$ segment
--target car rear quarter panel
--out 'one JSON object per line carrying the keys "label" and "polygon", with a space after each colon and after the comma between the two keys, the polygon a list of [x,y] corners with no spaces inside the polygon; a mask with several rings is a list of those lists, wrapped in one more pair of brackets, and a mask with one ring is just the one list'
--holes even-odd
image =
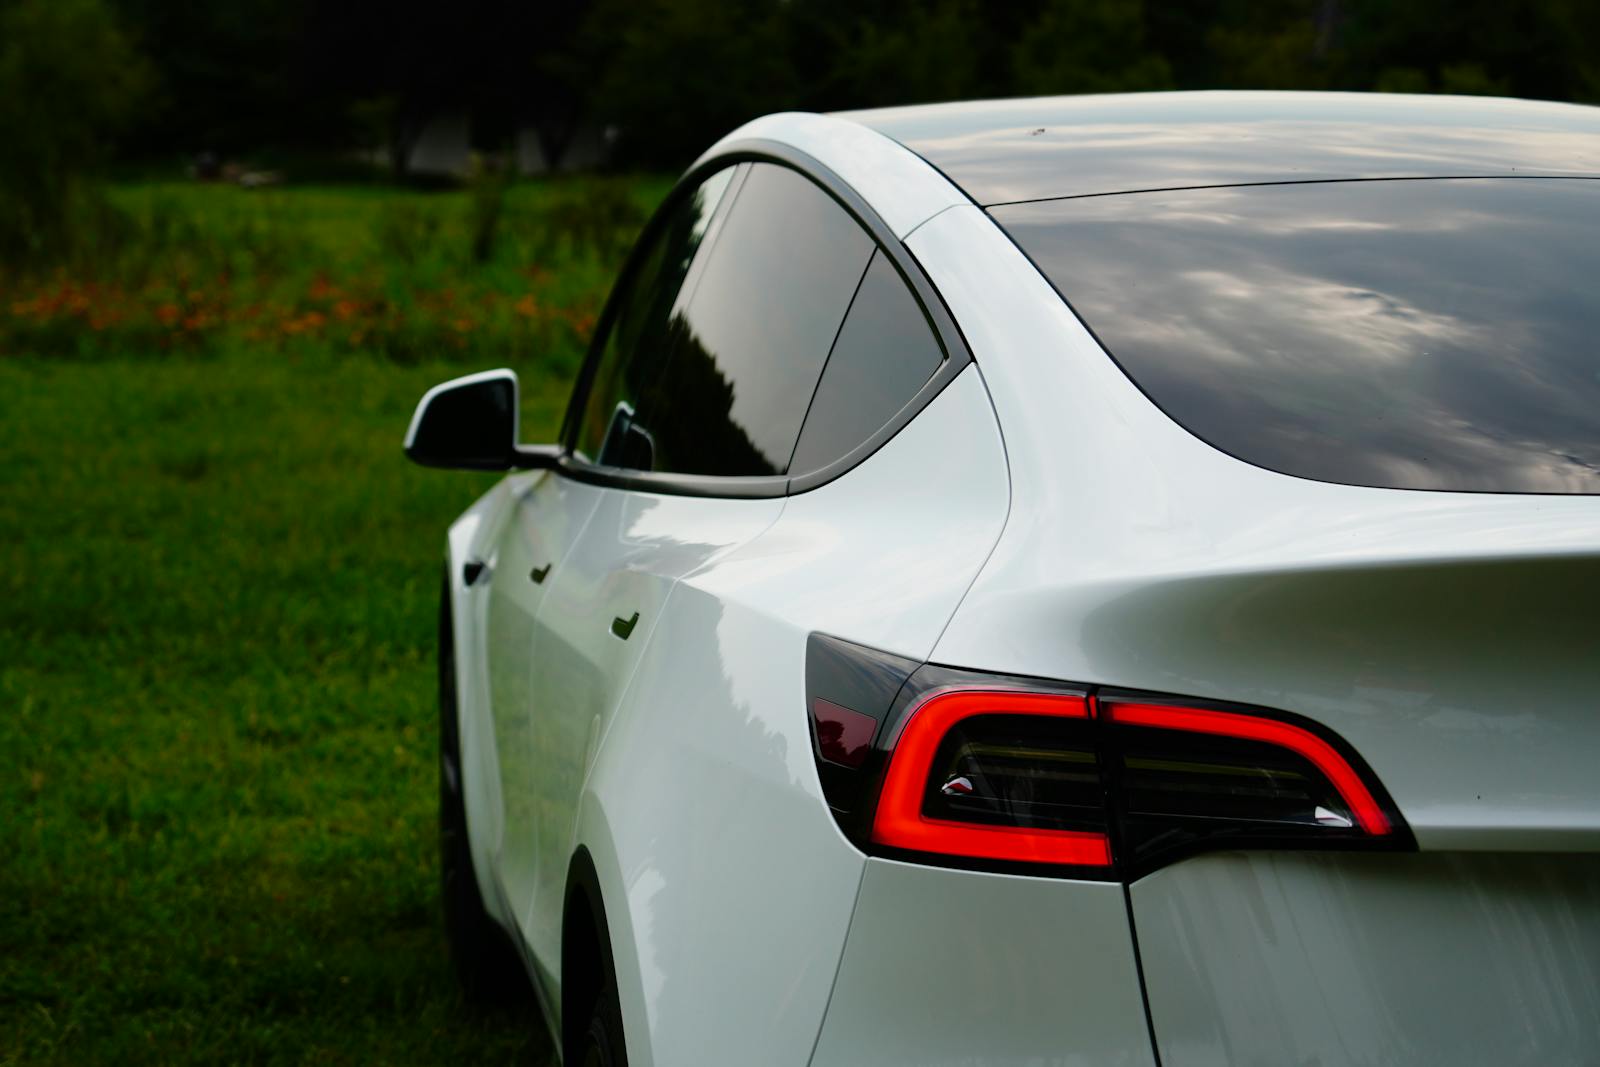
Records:
{"label": "car rear quarter panel", "polygon": [[1600,498],[1400,491],[1318,483],[1256,468],[1207,446],[1166,417],[1117,368],[1030,263],[977,208],[958,208],[931,219],[909,241],[957,316],[989,383],[1006,441],[1014,486],[1013,515],[1003,539],[934,653],[941,663],[1280,708],[1319,719],[1356,747],[1387,787],[1424,848],[1600,850],[1600,777],[1592,770],[1600,732],[1593,694],[1600,690],[1600,620],[1583,595],[1600,577]]}
{"label": "car rear quarter panel", "polygon": [[814,1065],[959,1064],[1139,1067],[1153,1063],[1121,885],[932,868],[876,858],[869,860]]}
{"label": "car rear quarter panel", "polygon": [[574,843],[594,852],[610,923],[631,1063],[806,1063],[812,1055],[866,860],[839,832],[826,807],[814,765],[805,700],[805,652],[808,634],[819,629],[914,659],[924,659],[1006,522],[1008,497],[1005,460],[990,404],[977,370],[969,367],[896,437],[845,477],[786,501],[782,515],[764,533],[676,583],[588,776]]}

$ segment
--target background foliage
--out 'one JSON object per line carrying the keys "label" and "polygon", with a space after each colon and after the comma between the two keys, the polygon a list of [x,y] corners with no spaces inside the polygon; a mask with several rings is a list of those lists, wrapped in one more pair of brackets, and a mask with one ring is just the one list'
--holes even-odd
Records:
{"label": "background foliage", "polygon": [[578,120],[615,130],[621,163],[680,167],[705,144],[747,118],[780,109],[822,110],[981,96],[1177,88],[1277,88],[1486,92],[1580,101],[1600,98],[1600,5],[1584,0],[1011,0],[591,0],[576,2],[365,0],[323,5],[307,0],[239,0],[203,5],[177,5],[165,0],[112,0],[121,19],[156,62],[163,93],[128,144],[136,151],[257,150],[342,143],[376,117],[400,140],[426,116],[444,109],[470,110],[480,143],[491,147],[514,123],[535,123],[554,157]]}
{"label": "background foliage", "polygon": [[150,80],[150,68],[97,0],[55,0],[0,5],[0,186],[0,262],[19,262],[66,250],[78,235],[71,221],[75,208],[80,222],[99,207],[93,191],[83,180],[108,151],[106,134],[123,128],[132,120]]}
{"label": "background foliage", "polygon": [[[548,1045],[531,1004],[485,1015],[461,1005],[441,948],[434,855],[434,603],[442,530],[489,479],[405,467],[397,446],[413,402],[431,383],[508,363],[522,373],[526,437],[549,439],[612,275],[674,170],[722,133],[755,114],[1009,94],[1229,87],[1480,92],[1600,100],[1600,7],[1591,0],[1013,0],[592,0],[576,3],[391,0],[0,0],[0,826],[0,1063],[332,1063],[547,1062]],[[466,114],[484,161],[460,187],[425,192],[397,166],[430,118]],[[613,173],[516,181],[493,161],[514,130],[528,127],[557,161],[582,130],[606,132]],[[288,179],[280,188],[192,182],[184,169],[202,151]]]}

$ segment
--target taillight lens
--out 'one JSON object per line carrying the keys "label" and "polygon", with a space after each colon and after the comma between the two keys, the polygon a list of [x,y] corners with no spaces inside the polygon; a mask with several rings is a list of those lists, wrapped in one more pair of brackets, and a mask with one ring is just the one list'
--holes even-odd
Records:
{"label": "taillight lens", "polygon": [[868,649],[862,669],[849,667],[853,645],[814,636],[807,671],[819,771],[835,817],[846,834],[865,850],[910,860],[1004,870],[1047,870],[1074,877],[1127,879],[1204,849],[1257,847],[1404,849],[1414,847],[1409,831],[1373,774],[1346,743],[1316,723],[1281,713],[994,677],[924,665],[917,669]]}
{"label": "taillight lens", "polygon": [[1340,740],[1312,724],[1264,712],[1106,696],[1097,701],[1104,742],[1102,757],[1115,787],[1119,833],[1125,864],[1137,871],[1200,849],[1259,847],[1404,848],[1410,841],[1398,814],[1354,752]]}
{"label": "taillight lens", "polygon": [[[1163,733],[1169,735],[1205,735],[1224,739],[1217,762],[1177,754],[1179,761],[1162,763],[1158,754],[1126,757],[1140,773],[1136,783],[1152,798],[1167,795],[1183,807],[1185,798],[1201,798],[1200,809],[1204,814],[1238,814],[1241,803],[1249,809],[1262,802],[1280,808],[1278,821],[1294,824],[1321,825],[1358,823],[1366,834],[1382,837],[1392,830],[1389,819],[1358,772],[1332,744],[1305,727],[1275,719],[1219,709],[1107,701],[1104,705],[1106,719],[1117,726],[1152,728],[1151,738]],[[1138,741],[1123,740],[1123,751],[1140,751]],[[1223,810],[1207,811],[1207,802],[1221,805]],[[1189,749],[1195,748],[1191,738],[1185,737]],[[1145,742],[1159,748],[1161,740]]]}
{"label": "taillight lens", "polygon": [[916,706],[904,724],[884,778],[871,831],[871,841],[882,847],[1001,862],[1105,868],[1111,864],[1111,848],[1088,703],[1083,696],[1027,692],[957,690],[933,694]]}

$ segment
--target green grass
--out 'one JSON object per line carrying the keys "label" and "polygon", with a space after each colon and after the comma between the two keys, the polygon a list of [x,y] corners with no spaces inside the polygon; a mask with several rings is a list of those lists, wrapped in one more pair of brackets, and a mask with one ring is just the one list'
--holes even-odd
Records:
{"label": "green grass", "polygon": [[[252,346],[227,333],[202,350],[50,357],[0,346],[0,908],[0,1063],[546,1063],[551,1053],[535,1006],[487,1014],[462,1005],[445,953],[437,892],[434,625],[444,528],[493,478],[416,468],[403,461],[398,444],[414,402],[431,383],[486,365],[470,351],[407,363],[327,346]],[[567,360],[524,364],[526,438],[550,438],[565,400]],[[311,231],[326,242],[374,192],[312,192],[292,210],[327,214]],[[490,284],[460,263],[458,286]],[[582,260],[591,290],[602,282],[593,260]],[[296,260],[284,273],[291,281],[311,269]]]}

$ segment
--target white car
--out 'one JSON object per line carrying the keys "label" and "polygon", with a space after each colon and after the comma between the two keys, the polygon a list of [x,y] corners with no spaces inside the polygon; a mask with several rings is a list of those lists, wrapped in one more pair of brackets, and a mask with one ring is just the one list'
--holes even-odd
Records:
{"label": "white car", "polygon": [[497,370],[439,385],[419,405],[405,448],[421,464],[511,471],[449,529],[441,621],[442,811],[449,932],[468,987],[488,993],[528,975],[568,1064],[1600,1064],[1600,146],[1600,111],[1576,106],[1488,99],[1207,93],[1022,100],[757,119],[706,152],[647,227],[606,308],[557,445],[518,444],[516,376]]}

